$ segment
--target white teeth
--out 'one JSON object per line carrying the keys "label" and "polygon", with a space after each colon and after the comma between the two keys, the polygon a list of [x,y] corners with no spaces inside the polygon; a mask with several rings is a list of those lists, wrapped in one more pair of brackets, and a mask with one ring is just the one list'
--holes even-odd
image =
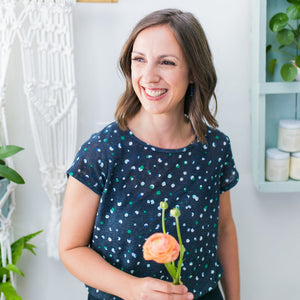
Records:
{"label": "white teeth", "polygon": [[160,90],[155,90],[145,89],[145,91],[149,96],[153,97],[157,97],[165,93],[166,93],[167,90],[166,89]]}

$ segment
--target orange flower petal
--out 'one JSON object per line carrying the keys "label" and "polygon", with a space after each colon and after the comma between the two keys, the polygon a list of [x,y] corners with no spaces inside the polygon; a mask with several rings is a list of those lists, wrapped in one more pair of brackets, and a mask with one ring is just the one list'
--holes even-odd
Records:
{"label": "orange flower petal", "polygon": [[146,241],[143,246],[143,254],[145,260],[153,260],[158,263],[169,263],[176,260],[179,257],[180,247],[176,239],[172,236],[168,234],[160,233],[155,233],[149,237]]}

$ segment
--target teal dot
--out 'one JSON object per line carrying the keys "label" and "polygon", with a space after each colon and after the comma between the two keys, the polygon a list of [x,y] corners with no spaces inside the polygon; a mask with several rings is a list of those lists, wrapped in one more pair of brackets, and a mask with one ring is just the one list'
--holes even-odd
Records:
{"label": "teal dot", "polygon": [[176,164],[176,168],[180,168],[180,164]]}
{"label": "teal dot", "polygon": [[107,139],[102,140],[105,142],[106,142],[109,140]]}
{"label": "teal dot", "polygon": [[87,148],[84,148],[84,151],[87,151]]}
{"label": "teal dot", "polygon": [[186,161],[184,161],[184,164],[187,165],[189,163]]}
{"label": "teal dot", "polygon": [[129,205],[132,205],[134,203],[131,201],[130,200]]}
{"label": "teal dot", "polygon": [[130,229],[127,231],[129,235],[130,233],[131,235],[132,231]]}
{"label": "teal dot", "polygon": [[220,137],[218,135],[214,137],[217,139],[217,141]]}
{"label": "teal dot", "polygon": [[156,193],[157,195],[161,195],[161,191],[157,191]]}
{"label": "teal dot", "polygon": [[72,176],[75,174],[72,172],[70,172],[69,175]]}
{"label": "teal dot", "polygon": [[150,187],[150,189],[154,189],[155,185],[154,187],[154,184],[152,184],[148,187]]}
{"label": "teal dot", "polygon": [[121,140],[125,140],[125,137],[123,136],[121,136]]}

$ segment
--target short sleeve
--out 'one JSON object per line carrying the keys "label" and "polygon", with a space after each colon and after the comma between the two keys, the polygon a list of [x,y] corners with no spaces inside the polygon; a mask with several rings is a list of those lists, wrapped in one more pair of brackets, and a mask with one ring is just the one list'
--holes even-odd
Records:
{"label": "short sleeve", "polygon": [[234,187],[238,182],[239,178],[239,174],[236,168],[234,160],[232,153],[230,139],[226,136],[225,140],[223,141],[224,149],[224,160],[222,165],[221,174],[220,178],[221,180],[220,192],[222,193],[227,191]]}
{"label": "short sleeve", "polygon": [[67,174],[73,177],[89,188],[97,194],[101,195],[104,187],[105,181],[105,165],[103,157],[103,151],[101,148],[101,140],[97,134],[92,135],[90,139],[82,145],[75,158],[71,167],[67,170]]}

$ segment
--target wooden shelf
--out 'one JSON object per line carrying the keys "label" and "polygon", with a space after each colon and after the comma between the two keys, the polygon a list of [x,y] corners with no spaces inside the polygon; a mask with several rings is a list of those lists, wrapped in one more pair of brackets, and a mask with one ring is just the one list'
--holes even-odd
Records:
{"label": "wooden shelf", "polygon": [[266,83],[261,83],[260,86],[260,94],[277,94],[300,93],[300,82],[268,82]]}

